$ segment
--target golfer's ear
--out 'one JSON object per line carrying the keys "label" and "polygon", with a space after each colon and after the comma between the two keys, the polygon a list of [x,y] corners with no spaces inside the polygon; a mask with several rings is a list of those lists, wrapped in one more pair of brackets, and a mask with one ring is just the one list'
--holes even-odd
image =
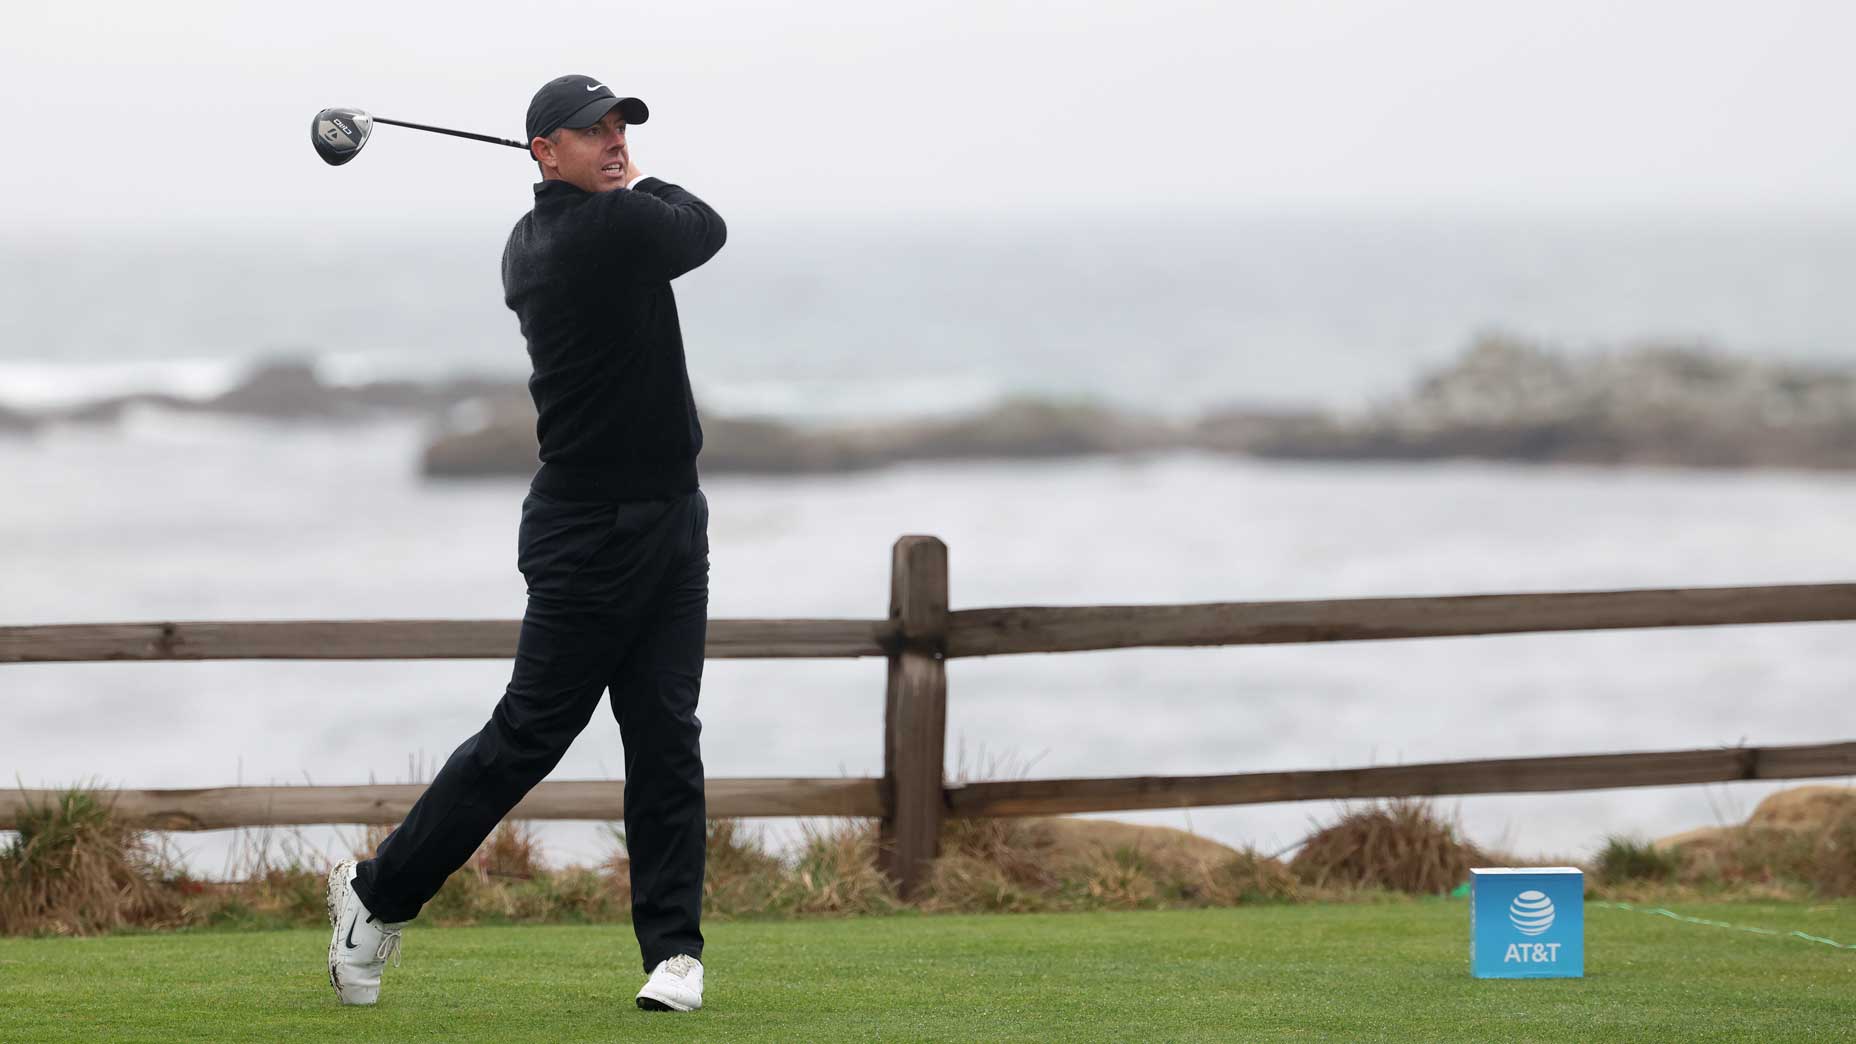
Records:
{"label": "golfer's ear", "polygon": [[538,136],[530,142],[530,150],[537,163],[545,167],[554,164],[553,145],[547,138]]}

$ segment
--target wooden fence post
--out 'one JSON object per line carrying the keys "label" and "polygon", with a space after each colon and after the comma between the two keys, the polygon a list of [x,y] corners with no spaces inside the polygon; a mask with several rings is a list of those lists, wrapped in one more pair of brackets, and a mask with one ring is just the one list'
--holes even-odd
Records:
{"label": "wooden fence post", "polygon": [[947,809],[944,776],[946,716],[945,653],[948,629],[948,572],[946,544],[934,536],[903,536],[893,545],[890,617],[899,637],[889,657],[885,718],[884,781],[889,813],[882,821],[880,834],[883,867],[903,898],[910,898],[923,882],[938,849],[939,832]]}

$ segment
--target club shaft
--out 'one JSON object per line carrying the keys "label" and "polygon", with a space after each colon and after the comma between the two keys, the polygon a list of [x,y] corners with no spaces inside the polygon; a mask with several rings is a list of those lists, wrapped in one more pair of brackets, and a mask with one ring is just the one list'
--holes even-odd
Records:
{"label": "club shaft", "polygon": [[377,116],[372,116],[373,122],[449,135],[503,145],[528,151],[529,145],[517,141],[486,135],[391,119]]}

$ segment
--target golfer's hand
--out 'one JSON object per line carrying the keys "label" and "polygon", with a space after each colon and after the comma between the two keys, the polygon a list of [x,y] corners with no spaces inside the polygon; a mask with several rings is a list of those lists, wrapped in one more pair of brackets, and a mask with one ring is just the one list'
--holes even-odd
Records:
{"label": "golfer's hand", "polygon": [[627,142],[626,149],[626,171],[623,186],[628,189],[632,188],[635,182],[646,175],[638,168],[631,146]]}

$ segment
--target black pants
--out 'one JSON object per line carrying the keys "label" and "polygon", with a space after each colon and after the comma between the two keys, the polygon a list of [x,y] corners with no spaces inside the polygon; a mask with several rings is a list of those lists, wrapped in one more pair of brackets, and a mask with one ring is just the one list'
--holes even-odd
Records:
{"label": "black pants", "polygon": [[705,856],[705,805],[697,707],[705,649],[709,574],[706,496],[699,490],[665,501],[571,502],[531,491],[522,507],[518,565],[528,584],[528,599],[510,684],[483,729],[456,749],[401,824],[359,868],[354,888],[370,911],[388,923],[411,919],[525,794],[555,767],[609,689],[624,748],[624,818],[631,877],[633,922],[646,970],[679,952],[701,957],[703,940],[699,927]]}

